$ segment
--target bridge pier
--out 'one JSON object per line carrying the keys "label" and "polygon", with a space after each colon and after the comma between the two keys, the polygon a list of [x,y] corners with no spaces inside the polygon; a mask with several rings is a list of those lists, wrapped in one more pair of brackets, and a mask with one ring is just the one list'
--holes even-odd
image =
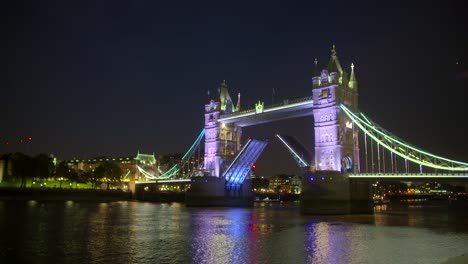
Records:
{"label": "bridge pier", "polygon": [[193,207],[199,206],[201,207],[205,206],[210,207],[210,206],[229,207],[253,207],[253,194],[251,188],[251,180],[246,179],[238,190],[230,190],[226,189],[225,179],[211,176],[204,176],[202,177],[193,177],[191,180],[191,187],[186,193],[185,202],[186,206]]}
{"label": "bridge pier", "polygon": [[133,173],[130,175],[129,188],[129,189],[131,193],[131,199],[134,200],[136,199],[136,188],[135,175]]}
{"label": "bridge pier", "polygon": [[350,179],[347,174],[348,179],[350,188],[351,211],[349,212],[352,214],[373,214],[374,212],[373,190],[370,182],[366,182],[358,181],[354,179]]}
{"label": "bridge pier", "polygon": [[366,182],[359,182],[351,179],[345,174],[335,171],[318,171],[314,172],[309,172],[304,175],[302,183],[301,202],[301,214],[325,215],[348,214],[373,214],[372,193],[370,183]]}

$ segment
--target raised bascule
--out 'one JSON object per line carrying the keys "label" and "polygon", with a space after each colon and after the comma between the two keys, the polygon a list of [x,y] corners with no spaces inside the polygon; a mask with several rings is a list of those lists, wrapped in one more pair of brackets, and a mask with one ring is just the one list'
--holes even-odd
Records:
{"label": "raised bascule", "polygon": [[[293,137],[282,135],[275,135],[285,146],[302,170],[303,174],[301,200],[301,212],[308,214],[329,214],[372,213],[372,201],[371,182],[381,179],[389,180],[440,179],[468,178],[468,163],[455,161],[423,151],[405,142],[376,124],[358,110],[358,85],[352,63],[349,74],[341,67],[335,47],[333,46],[330,59],[326,68],[320,71],[316,59],[312,80],[312,96],[291,100],[286,100],[268,107],[260,100],[253,109],[240,110],[240,93],[235,104],[231,98],[226,81],[222,81],[219,90],[219,98],[210,100],[205,106],[205,126],[194,143],[183,157],[181,162],[158,176],[146,175],[148,179],[170,181],[169,180],[190,182],[191,186],[186,195],[186,206],[252,206],[253,200],[249,175],[251,167],[266,147],[267,141],[249,138],[243,145],[241,128],[283,119],[314,115],[315,154],[313,155]],[[183,179],[176,179],[183,166],[190,163],[191,158],[201,143],[204,135],[204,160],[200,165]],[[409,168],[410,163],[419,165],[419,174],[411,174]],[[404,161],[405,173],[398,173],[398,164]],[[423,168],[433,168],[438,173],[428,174],[423,172]],[[364,142],[363,152],[360,150],[359,138]],[[360,156],[365,156],[365,162],[361,162]],[[441,170],[452,173],[440,173]],[[451,172],[462,172],[455,175]],[[378,171],[374,166],[378,163]]]}

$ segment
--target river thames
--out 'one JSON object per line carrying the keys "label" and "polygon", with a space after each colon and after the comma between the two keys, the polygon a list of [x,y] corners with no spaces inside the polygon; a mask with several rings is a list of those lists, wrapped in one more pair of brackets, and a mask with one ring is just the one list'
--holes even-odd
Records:
{"label": "river thames", "polygon": [[30,201],[0,201],[0,263],[223,263],[439,263],[443,263],[452,258],[468,254],[468,216],[466,203],[462,201],[449,205],[449,201],[439,201],[430,203],[392,204],[377,206],[375,215],[353,215],[318,217],[300,215],[298,203],[256,203],[254,208],[187,208],[179,203],[165,204],[138,202],[110,202],[106,203],[61,201],[46,202]]}

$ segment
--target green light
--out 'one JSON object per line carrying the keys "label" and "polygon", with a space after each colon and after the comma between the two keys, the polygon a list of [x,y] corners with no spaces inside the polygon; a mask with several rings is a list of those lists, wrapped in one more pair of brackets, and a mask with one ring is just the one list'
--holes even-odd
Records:
{"label": "green light", "polygon": [[202,130],[195,141],[191,146],[187,152],[182,156],[182,158],[181,162],[172,166],[169,170],[158,176],[156,176],[152,175],[144,170],[144,169],[137,166],[138,170],[143,174],[144,174],[146,178],[153,179],[168,179],[174,177],[180,170],[188,161],[193,153],[195,148],[198,146],[203,137],[205,133],[205,129],[202,129]]}
{"label": "green light", "polygon": [[205,132],[205,128],[204,127],[196,140],[185,154],[182,158],[182,159],[186,159],[185,158],[199,143],[203,137]]}
{"label": "green light", "polygon": [[366,122],[370,125],[372,125],[372,123],[368,120],[366,116],[365,116],[361,113],[362,116]]}
{"label": "green light", "polygon": [[[355,123],[369,136],[376,141],[381,145],[390,151],[403,158],[414,162],[418,164],[423,165],[437,169],[449,170],[456,171],[467,171],[468,162],[466,163],[455,161],[441,157],[432,154],[418,149],[412,146],[398,140],[386,134],[375,128],[375,127],[361,112],[361,115],[367,120],[364,121],[353,113],[343,105],[340,105],[349,118]],[[452,163],[456,163],[465,167],[455,167],[443,166],[428,162],[429,161],[422,161],[413,154],[406,154],[408,151],[398,145],[398,149],[394,149],[393,147],[388,145],[382,141],[369,131],[366,127],[367,127],[379,134],[382,135],[385,139],[390,140],[409,149],[413,150],[417,152],[434,158]],[[400,150],[401,152],[397,151]]]}
{"label": "green light", "polygon": [[441,177],[448,178],[468,178],[468,175],[436,175],[438,174],[430,175],[425,174],[421,175],[420,174],[404,175],[376,175],[360,174],[358,175],[349,175],[349,178],[364,178],[369,179],[373,178],[377,179],[381,179],[390,178],[388,179],[397,178],[401,178],[405,179],[407,178],[428,179],[432,179],[432,178],[436,179],[440,179]]}
{"label": "green light", "polygon": [[[376,129],[375,126],[370,126],[370,128],[381,135],[383,135],[386,139],[390,139],[390,140],[406,147],[422,154],[433,157],[434,158],[443,160],[449,162],[458,164],[464,166],[468,166],[468,163],[461,162],[452,160],[442,157],[435,155],[419,149],[406,143],[394,138],[390,137],[382,132]],[[357,118],[362,121],[360,118],[351,113],[353,115]],[[365,117],[364,114],[361,113],[362,116]],[[468,168],[464,169],[468,171]],[[381,128],[381,129],[385,131],[385,130]],[[403,149],[403,151],[407,151],[405,150]],[[401,147],[398,148],[402,149]]]}

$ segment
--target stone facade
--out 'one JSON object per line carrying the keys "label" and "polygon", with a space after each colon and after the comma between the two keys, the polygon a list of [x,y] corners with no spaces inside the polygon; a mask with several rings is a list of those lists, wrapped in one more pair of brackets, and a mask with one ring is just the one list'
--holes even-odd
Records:
{"label": "stone facade", "polygon": [[346,172],[359,171],[359,165],[358,132],[349,118],[340,110],[340,104],[343,104],[354,111],[357,111],[358,101],[357,83],[354,74],[354,66],[351,67],[351,77],[349,81],[346,72],[342,70],[334,47],[328,67],[320,72],[320,74],[316,73],[312,80],[313,86],[312,90],[314,103],[315,141],[315,164],[317,170],[325,170]]}

